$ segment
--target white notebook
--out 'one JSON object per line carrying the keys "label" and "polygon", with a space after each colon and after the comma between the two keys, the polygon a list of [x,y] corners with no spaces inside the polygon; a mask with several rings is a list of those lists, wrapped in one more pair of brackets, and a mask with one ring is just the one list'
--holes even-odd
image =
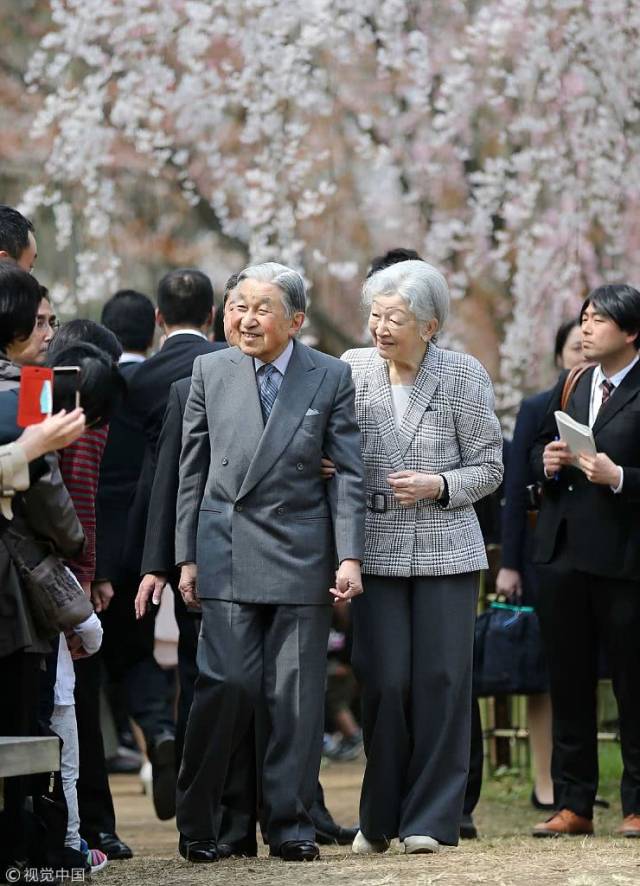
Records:
{"label": "white notebook", "polygon": [[567,444],[573,455],[577,457],[580,454],[594,456],[597,452],[591,428],[574,420],[573,418],[563,411],[555,411],[555,417],[559,434],[561,440]]}

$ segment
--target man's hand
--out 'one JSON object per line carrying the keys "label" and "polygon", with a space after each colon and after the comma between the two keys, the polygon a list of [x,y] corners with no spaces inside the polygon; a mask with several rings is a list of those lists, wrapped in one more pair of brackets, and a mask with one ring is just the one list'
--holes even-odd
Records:
{"label": "man's hand", "polygon": [[361,566],[358,560],[345,559],[341,562],[336,574],[336,587],[330,588],[330,592],[336,600],[348,600],[362,593],[363,589],[361,577]]}
{"label": "man's hand", "polygon": [[135,610],[137,619],[142,619],[148,610],[149,598],[155,606],[160,605],[163,591],[167,583],[167,575],[160,573],[156,574],[151,573],[143,575],[135,600]]}
{"label": "man's hand", "polygon": [[594,456],[582,454],[578,456],[578,463],[584,472],[590,482],[600,485],[606,485],[615,488],[619,486],[621,479],[621,469],[604,453],[598,453]]}
{"label": "man's hand", "polygon": [[568,446],[565,442],[559,440],[548,443],[543,452],[543,464],[545,476],[550,479],[559,472],[562,467],[570,465],[574,462],[574,458]]}
{"label": "man's hand", "polygon": [[48,417],[40,423],[28,426],[17,441],[23,450],[28,462],[48,452],[64,448],[76,440],[85,431],[85,418],[83,410],[79,408],[68,413],[64,410]]}
{"label": "man's hand", "polygon": [[321,466],[320,473],[323,480],[330,480],[334,477],[336,473],[336,469],[335,465],[332,460],[327,457],[321,457]]}
{"label": "man's hand", "polygon": [[394,497],[399,504],[408,507],[423,499],[436,500],[440,492],[442,484],[439,475],[412,471],[400,471],[388,475],[388,482],[392,489]]}
{"label": "man's hand", "polygon": [[498,593],[503,595],[509,599],[514,598],[520,598],[522,594],[522,582],[520,573],[516,570],[507,568],[501,568],[497,574],[495,586]]}
{"label": "man's hand", "polygon": [[197,567],[195,563],[185,563],[181,568],[181,573],[178,587],[184,602],[187,607],[200,607],[200,602],[197,591]]}
{"label": "man's hand", "polygon": [[114,595],[113,588],[110,581],[93,581],[91,588],[91,599],[93,603],[95,611],[98,613],[105,611],[108,607]]}

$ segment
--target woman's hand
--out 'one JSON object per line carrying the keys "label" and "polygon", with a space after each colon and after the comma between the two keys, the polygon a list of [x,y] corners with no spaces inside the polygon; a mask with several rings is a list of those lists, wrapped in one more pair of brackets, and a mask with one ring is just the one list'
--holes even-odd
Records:
{"label": "woman's hand", "polygon": [[149,600],[156,606],[160,606],[163,591],[167,583],[167,575],[162,573],[148,573],[142,577],[134,604],[137,619],[141,619],[146,613],[148,608]]}
{"label": "woman's hand", "polygon": [[28,426],[17,441],[22,448],[28,461],[32,460],[48,452],[64,448],[76,440],[85,431],[85,417],[82,409],[78,408],[68,413],[64,410],[45,419],[40,423]]}
{"label": "woman's hand", "polygon": [[399,504],[408,507],[423,499],[436,500],[442,490],[442,482],[439,475],[412,471],[401,471],[392,473],[387,478],[396,500]]}
{"label": "woman's hand", "polygon": [[325,456],[321,457],[321,466],[320,473],[323,480],[331,480],[336,473],[336,469],[335,465],[332,460]]}
{"label": "woman's hand", "polygon": [[504,595],[507,599],[520,598],[522,594],[522,582],[520,573],[516,570],[507,568],[501,568],[496,578],[496,590],[499,594]]}

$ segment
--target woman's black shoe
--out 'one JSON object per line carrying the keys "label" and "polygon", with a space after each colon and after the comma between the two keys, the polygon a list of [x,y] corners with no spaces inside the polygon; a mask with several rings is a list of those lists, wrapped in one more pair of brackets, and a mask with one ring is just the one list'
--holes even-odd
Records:
{"label": "woman's black shoe", "polygon": [[552,811],[556,808],[553,803],[547,804],[540,801],[537,796],[534,788],[531,793],[530,799],[531,805],[535,808],[539,810],[546,811]]}

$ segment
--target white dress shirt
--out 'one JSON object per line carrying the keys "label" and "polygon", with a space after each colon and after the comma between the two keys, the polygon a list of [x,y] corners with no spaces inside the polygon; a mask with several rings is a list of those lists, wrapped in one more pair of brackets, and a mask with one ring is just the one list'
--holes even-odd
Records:
{"label": "white dress shirt", "polygon": [[[604,373],[601,365],[597,365],[593,373],[591,387],[589,411],[589,427],[593,427],[602,404],[603,392],[602,383],[607,378]],[[610,396],[614,396],[615,392],[626,376],[636,364],[640,358],[637,355],[629,364],[617,373],[611,376],[608,380],[614,386]],[[622,491],[624,480],[624,472],[622,467],[618,466],[620,473],[620,483],[615,487],[611,486],[612,491],[617,494]]]}
{"label": "white dress shirt", "polygon": [[206,335],[200,330],[193,328],[186,328],[182,329],[175,330],[167,335],[165,341],[166,341],[175,336],[179,335],[190,334],[198,336],[205,340],[208,340]]}
{"label": "white dress shirt", "polygon": [[136,353],[124,351],[118,360],[119,364],[130,363],[140,363],[145,362],[146,358],[143,354]]}

